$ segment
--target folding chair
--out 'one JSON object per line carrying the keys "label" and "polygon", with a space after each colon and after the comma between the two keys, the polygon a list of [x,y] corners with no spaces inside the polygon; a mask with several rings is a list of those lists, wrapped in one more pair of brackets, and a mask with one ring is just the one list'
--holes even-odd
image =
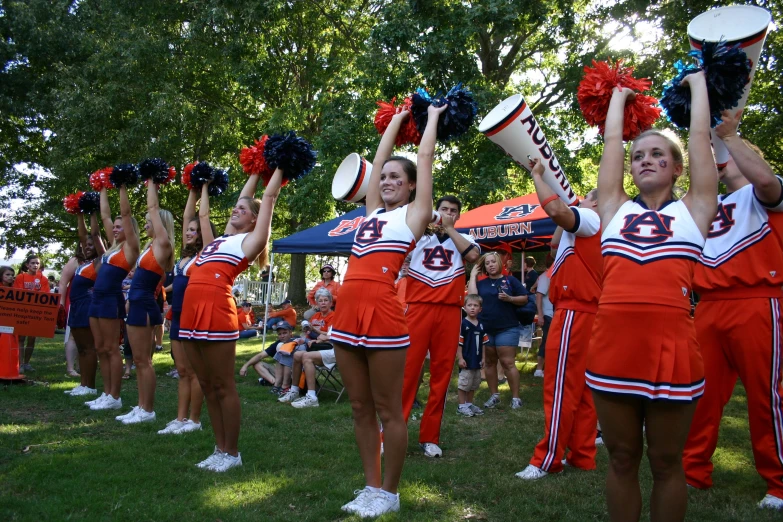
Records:
{"label": "folding chair", "polygon": [[345,388],[339,375],[335,373],[338,365],[334,364],[331,369],[325,366],[320,365],[316,365],[316,384],[317,388],[316,395],[318,396],[323,391],[329,392],[338,394],[335,402],[338,402],[344,392]]}

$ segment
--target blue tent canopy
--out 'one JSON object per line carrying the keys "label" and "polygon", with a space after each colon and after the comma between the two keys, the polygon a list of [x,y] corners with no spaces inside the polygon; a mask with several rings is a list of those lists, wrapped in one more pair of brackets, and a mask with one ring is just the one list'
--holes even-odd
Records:
{"label": "blue tent canopy", "polygon": [[343,215],[326,222],[296,233],[284,238],[273,241],[272,253],[284,253],[346,255],[350,254],[355,234],[366,212],[366,207],[362,206]]}

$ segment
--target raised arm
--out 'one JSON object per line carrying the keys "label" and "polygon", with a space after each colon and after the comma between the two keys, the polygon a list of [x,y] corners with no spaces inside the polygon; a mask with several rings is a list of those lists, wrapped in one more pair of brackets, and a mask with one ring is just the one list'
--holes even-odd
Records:
{"label": "raised arm", "polygon": [[[251,174],[248,178],[242,190],[238,199],[241,199],[245,197],[254,198],[260,178],[260,175],[256,174]],[[234,234],[237,232],[229,220],[226,226],[224,234],[228,235]],[[202,186],[202,206],[204,202],[204,196],[203,198],[204,191]],[[207,244],[205,240],[204,244]]]}
{"label": "raised arm", "polygon": [[724,143],[741,174],[753,185],[755,193],[761,202],[771,205],[776,204],[781,200],[783,189],[779,180],[768,163],[738,136],[737,129],[742,112],[742,110],[738,110],[732,115],[730,111],[722,111],[722,123],[715,128],[715,133]]}
{"label": "raised arm", "polygon": [[539,157],[531,160],[531,174],[539,200],[542,205],[545,212],[554,222],[558,226],[570,231],[576,223],[576,218],[573,212],[552,189],[543,179],[544,167]]}
{"label": "raised arm", "polygon": [[689,85],[691,93],[691,116],[688,149],[690,176],[690,188],[683,200],[689,211],[704,237],[707,235],[717,212],[717,171],[710,143],[710,113],[706,82],[703,71],[687,75],[682,81]]}
{"label": "raised arm", "polygon": [[432,174],[438,122],[441,115],[449,106],[436,107],[429,105],[428,110],[428,121],[418,150],[417,165],[416,198],[408,207],[406,219],[407,224],[417,240],[421,237],[427,226],[432,220],[433,213],[432,208],[433,204],[432,197]]}
{"label": "raised arm", "polygon": [[173,248],[167,231],[160,216],[160,210],[158,192],[159,186],[150,179],[147,183],[147,210],[154,232],[154,240],[151,247],[155,256],[162,264],[161,266],[167,271],[171,269],[170,263],[163,263],[164,260],[172,260],[172,252]]}
{"label": "raised arm", "polygon": [[84,215],[80,213],[77,216],[77,226],[79,241],[81,247],[83,252],[86,248],[87,244],[87,240],[89,237],[84,218]]}
{"label": "raised arm", "polygon": [[138,257],[140,248],[139,237],[133,227],[132,222],[131,209],[127,193],[127,189],[124,185],[119,187],[121,216],[125,238],[124,252],[127,262],[132,266],[136,261]]}
{"label": "raised arm", "polygon": [[472,269],[470,275],[468,286],[468,294],[474,294],[478,295],[477,284],[477,280],[479,268],[477,264],[475,264]]}
{"label": "raised arm", "polygon": [[90,217],[90,235],[93,241],[93,245],[96,252],[97,256],[103,256],[106,250],[106,245],[100,233],[100,227],[99,227],[97,215],[94,212]]}
{"label": "raised arm", "polygon": [[100,191],[100,210],[101,218],[107,240],[107,244],[113,244],[113,220],[112,218],[108,195],[108,191],[104,186]]}
{"label": "raised arm", "polygon": [[267,245],[271,232],[271,225],[273,212],[276,201],[280,191],[283,175],[283,171],[278,168],[273,174],[270,181],[265,190],[262,199],[259,212],[254,230],[247,235],[243,241],[242,248],[244,254],[250,262],[254,261],[264,249]]}
{"label": "raised arm", "polygon": [[215,239],[212,230],[210,223],[210,209],[209,202],[208,185],[205,183],[202,187],[202,191],[200,200],[199,215],[199,222],[201,230],[202,244],[205,246],[211,243]]}
{"label": "raised arm", "polygon": [[453,242],[458,252],[462,256],[464,261],[470,263],[475,263],[480,256],[480,249],[473,243],[467,239],[455,229],[455,221],[453,217],[445,214],[441,214],[441,221],[444,232]]}
{"label": "raised arm", "polygon": [[395,142],[401,126],[407,117],[411,117],[409,111],[404,111],[394,115],[382,137],[377,149],[372,165],[372,169],[366,196],[366,208],[367,216],[383,205],[383,203],[380,193],[380,186],[378,182],[381,172],[385,163],[391,156],[394,148]]}
{"label": "raised arm", "polygon": [[608,224],[617,211],[629,198],[623,187],[624,162],[625,154],[622,138],[625,105],[634,95],[632,90],[625,88],[621,89],[615,88],[610,102],[605,125],[603,154],[600,163],[598,178],[598,188],[601,195],[598,208],[602,223]]}
{"label": "raised arm", "polygon": [[189,191],[185,209],[183,214],[182,237],[182,249],[186,248],[186,239],[185,239],[190,222],[195,218],[196,212],[195,208],[198,195],[195,189],[191,188]]}

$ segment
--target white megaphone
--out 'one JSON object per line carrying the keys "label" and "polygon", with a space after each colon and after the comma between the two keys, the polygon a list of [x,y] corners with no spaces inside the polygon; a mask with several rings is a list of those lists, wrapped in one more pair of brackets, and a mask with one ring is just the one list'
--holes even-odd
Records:
{"label": "white megaphone", "polygon": [[496,144],[519,165],[529,171],[529,162],[531,158],[540,157],[545,167],[543,178],[546,182],[564,202],[569,205],[577,204],[578,200],[543,133],[521,94],[517,94],[508,98],[495,107],[481,122],[478,129]]}
{"label": "white megaphone", "polygon": [[[768,27],[772,20],[769,12],[762,8],[746,5],[736,5],[713,9],[699,15],[690,22],[687,29],[692,49],[701,50],[703,41],[716,42],[723,40],[729,45],[739,45],[751,61],[751,70],[748,82],[741,98],[735,107],[731,111],[743,109],[747,101],[752,81],[767,33]],[[729,158],[728,150],[720,139],[715,134],[713,129],[711,134],[716,163],[720,167],[725,166]]]}
{"label": "white megaphone", "polygon": [[332,184],[332,194],[335,200],[354,203],[358,203],[365,199],[373,165],[356,153],[352,153],[343,160],[339,166],[334,176]]}

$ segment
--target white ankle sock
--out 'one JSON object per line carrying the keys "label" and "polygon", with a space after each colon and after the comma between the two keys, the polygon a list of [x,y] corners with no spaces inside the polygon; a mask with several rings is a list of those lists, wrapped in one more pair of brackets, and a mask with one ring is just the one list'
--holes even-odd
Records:
{"label": "white ankle sock", "polygon": [[367,487],[366,485],[366,489],[370,490],[373,493],[377,493],[381,491],[381,488],[376,488],[368,485]]}
{"label": "white ankle sock", "polygon": [[308,390],[307,395],[308,396],[313,398],[317,398],[315,390]]}
{"label": "white ankle sock", "polygon": [[299,393],[300,390],[298,386],[291,386],[290,391],[295,393]]}
{"label": "white ankle sock", "polygon": [[399,494],[391,493],[382,489],[379,491],[389,499],[391,500],[395,500],[398,498]]}

